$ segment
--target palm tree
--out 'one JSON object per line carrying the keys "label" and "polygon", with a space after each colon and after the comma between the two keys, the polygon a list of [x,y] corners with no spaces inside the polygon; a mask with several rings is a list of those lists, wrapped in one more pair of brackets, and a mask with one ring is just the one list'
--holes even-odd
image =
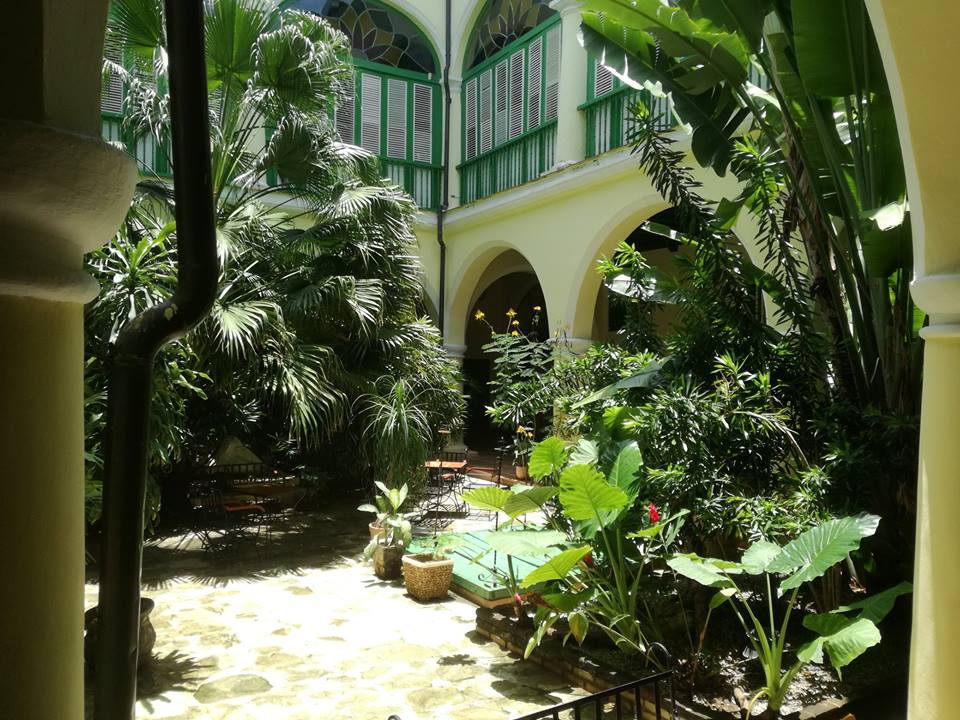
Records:
{"label": "palm tree", "polygon": [[[449,392],[456,371],[439,349],[437,333],[419,315],[422,289],[411,224],[416,206],[401,190],[383,180],[376,157],[339,139],[332,120],[335,101],[352,76],[347,39],[313,14],[280,9],[264,0],[207,0],[206,45],[211,122],[212,167],[221,271],[219,292],[211,317],[161,361],[176,368],[171,384],[182,389],[180,370],[191,370],[188,394],[192,442],[217,441],[225,432],[292,444],[301,450],[314,448],[363,421],[355,416],[355,398],[371,391],[380,376],[406,374],[438,378]],[[130,316],[126,311],[168,295],[175,259],[173,198],[160,177],[142,180],[125,227],[109,247],[91,257],[94,271],[118,279],[91,309],[91,348],[105,358],[115,331]],[[162,2],[158,0],[114,0],[108,22],[107,47],[116,50],[104,63],[105,78],[119,78],[125,90],[123,122],[126,132],[150,138],[160,151],[169,144],[169,104],[165,89],[166,59]],[[167,405],[165,418],[182,428],[183,406]],[[459,405],[452,402],[445,423],[455,423]],[[189,438],[168,438],[167,446],[182,444]]]}

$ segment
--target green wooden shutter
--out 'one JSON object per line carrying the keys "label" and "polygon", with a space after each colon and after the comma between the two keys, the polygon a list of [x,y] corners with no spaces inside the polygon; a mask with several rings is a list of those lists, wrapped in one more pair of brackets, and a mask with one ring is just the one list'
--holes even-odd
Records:
{"label": "green wooden shutter", "polygon": [[493,105],[492,84],[493,78],[491,70],[487,70],[480,75],[479,82],[479,153],[484,153],[492,149],[493,145]]}
{"label": "green wooden shutter", "polygon": [[433,163],[433,87],[417,83],[413,85],[413,161],[428,164]]}
{"label": "green wooden shutter", "polygon": [[474,78],[465,84],[464,95],[465,127],[465,149],[464,156],[467,161],[477,156],[477,79]]}
{"label": "green wooden shutter", "polygon": [[381,112],[382,108],[381,95],[381,77],[368,73],[362,73],[360,78],[361,82],[360,95],[361,95],[360,146],[374,154],[381,154],[381,127],[382,123]]}
{"label": "green wooden shutter", "polygon": [[496,65],[494,70],[495,80],[495,146],[502,145],[508,138],[508,122],[509,118],[508,107],[508,62],[504,60]]}
{"label": "green wooden shutter", "polygon": [[511,139],[517,137],[523,133],[524,117],[524,50],[521,49],[511,55],[509,70],[510,75],[509,82],[510,95],[509,100],[509,135]]}
{"label": "green wooden shutter", "polygon": [[345,143],[353,144],[356,142],[355,131],[355,80],[351,80],[344,88],[343,94],[339,100],[335,112],[335,122],[336,128],[341,139]]}
{"label": "green wooden shutter", "polygon": [[614,89],[614,77],[612,73],[598,61],[596,59],[593,64],[594,66],[594,94],[592,99],[601,97]]}
{"label": "green wooden shutter", "polygon": [[408,107],[407,96],[408,85],[407,81],[390,78],[387,82],[387,123],[386,156],[392,158],[407,160]]}
{"label": "green wooden shutter", "polygon": [[528,53],[527,91],[528,105],[527,129],[532,129],[539,126],[542,118],[541,109],[541,89],[543,77],[543,35],[530,42]]}
{"label": "green wooden shutter", "polygon": [[546,69],[544,111],[544,118],[547,122],[557,119],[558,111],[561,49],[560,44],[561,35],[559,24],[550,29],[546,34]]}

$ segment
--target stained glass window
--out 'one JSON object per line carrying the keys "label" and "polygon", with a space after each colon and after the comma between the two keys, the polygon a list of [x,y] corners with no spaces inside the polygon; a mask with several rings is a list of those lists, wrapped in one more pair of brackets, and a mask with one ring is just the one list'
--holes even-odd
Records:
{"label": "stained glass window", "polygon": [[377,63],[381,63],[402,69],[428,74],[437,73],[435,57],[429,41],[415,25],[403,15],[372,0],[301,0],[293,4],[295,8],[316,13],[326,18],[350,38],[355,56]]}
{"label": "stained glass window", "polygon": [[466,55],[467,69],[472,68],[556,14],[548,5],[550,0],[489,0],[478,20]]}

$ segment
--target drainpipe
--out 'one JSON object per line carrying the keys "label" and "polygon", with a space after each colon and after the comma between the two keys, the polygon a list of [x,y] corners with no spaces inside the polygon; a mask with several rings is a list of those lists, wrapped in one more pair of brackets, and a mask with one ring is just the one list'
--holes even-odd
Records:
{"label": "drainpipe", "polygon": [[443,91],[445,108],[443,134],[442,169],[442,198],[437,215],[437,239],[440,255],[439,262],[438,321],[440,333],[442,341],[445,334],[446,246],[444,239],[444,220],[449,207],[449,189],[450,123],[451,101],[449,75],[451,64],[451,46],[452,42],[451,19],[451,0],[445,0],[445,50],[443,74]]}
{"label": "drainpipe", "polygon": [[116,341],[109,385],[103,517],[94,720],[132,720],[135,711],[142,546],[153,359],[161,346],[185,334],[207,314],[214,303],[218,276],[210,155],[202,0],[165,0],[170,96],[179,275],[177,289],[170,299],[143,312],[124,327]]}

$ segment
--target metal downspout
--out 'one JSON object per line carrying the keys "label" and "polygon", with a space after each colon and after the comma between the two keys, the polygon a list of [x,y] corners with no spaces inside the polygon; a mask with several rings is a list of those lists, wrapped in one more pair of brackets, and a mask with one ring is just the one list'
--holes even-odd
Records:
{"label": "metal downspout", "polygon": [[142,544],[153,358],[162,345],[185,334],[208,313],[215,299],[218,275],[207,106],[203,0],[165,0],[172,136],[179,274],[177,290],[169,300],[144,311],[125,326],[116,341],[110,379],[105,448],[106,469],[104,495],[94,720],[131,720],[135,713]]}
{"label": "metal downspout", "polygon": [[440,254],[439,262],[438,321],[441,339],[445,337],[446,251],[446,245],[444,239],[444,219],[449,206],[450,117],[451,105],[449,73],[451,64],[451,46],[452,42],[451,17],[451,0],[445,0],[445,50],[443,74],[444,116],[442,165],[442,197],[437,216],[437,238]]}

